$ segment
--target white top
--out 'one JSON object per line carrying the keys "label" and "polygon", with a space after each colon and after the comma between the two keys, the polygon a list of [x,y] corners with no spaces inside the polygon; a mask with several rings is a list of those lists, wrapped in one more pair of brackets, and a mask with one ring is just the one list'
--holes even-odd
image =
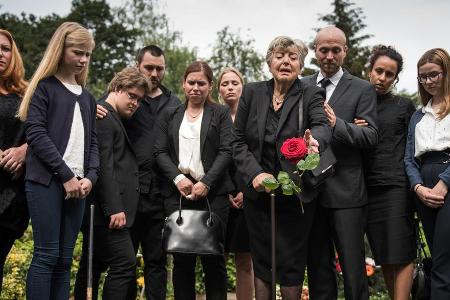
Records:
{"label": "white top", "polygon": [[[324,102],[328,102],[332,95],[336,87],[343,75],[343,73],[344,73],[342,68],[340,68],[337,73],[336,73],[331,77],[328,79],[332,82],[326,87],[326,101]],[[324,78],[325,78],[322,73],[323,72],[319,72],[317,78],[317,86],[321,87],[320,81]]]}
{"label": "white top", "polygon": [[[62,158],[75,175],[77,177],[84,177],[84,125],[83,125],[80,107],[78,102],[75,103],[72,125],[71,124],[71,128],[70,135],[66,149]],[[81,95],[82,91],[82,87],[79,85],[75,85],[69,84],[62,82],[66,88],[76,95]]]}
{"label": "white top", "polygon": [[179,162],[178,169],[184,174],[190,174],[195,180],[200,181],[204,175],[204,170],[201,159],[200,142],[201,123],[202,123],[203,112],[192,122],[187,119],[187,112],[185,112],[179,131]]}
{"label": "white top", "polygon": [[450,148],[450,115],[445,116],[443,119],[439,119],[433,110],[431,105],[432,101],[430,100],[425,107],[421,108],[424,115],[420,121],[416,126],[415,133],[415,157],[419,157],[426,152],[435,151],[441,151]]}

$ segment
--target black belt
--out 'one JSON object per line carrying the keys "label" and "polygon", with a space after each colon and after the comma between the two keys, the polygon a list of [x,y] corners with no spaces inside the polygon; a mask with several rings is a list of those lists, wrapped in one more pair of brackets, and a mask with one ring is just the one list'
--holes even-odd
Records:
{"label": "black belt", "polygon": [[420,158],[421,165],[422,164],[446,164],[450,163],[450,149],[445,149],[447,150],[439,151],[433,151],[424,153]]}

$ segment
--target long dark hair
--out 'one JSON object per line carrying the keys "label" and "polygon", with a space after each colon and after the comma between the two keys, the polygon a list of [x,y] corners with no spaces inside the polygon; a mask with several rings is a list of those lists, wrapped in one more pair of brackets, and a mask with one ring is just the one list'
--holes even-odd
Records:
{"label": "long dark hair", "polygon": [[[183,76],[183,82],[186,81],[187,76],[191,73],[198,72],[202,72],[206,77],[211,87],[213,86],[213,72],[211,68],[206,61],[194,61],[187,67],[185,72]],[[207,97],[206,101],[210,103],[214,102],[211,95],[211,91],[210,91],[207,96]],[[187,106],[188,102],[188,99],[186,99],[185,103]]]}
{"label": "long dark hair", "polygon": [[395,75],[395,81],[394,86],[398,81],[398,77],[399,73],[403,70],[403,58],[401,54],[393,47],[392,46],[378,45],[373,48],[369,61],[369,72],[371,72],[375,63],[380,57],[384,56],[388,57],[393,60],[397,63],[397,71]]}

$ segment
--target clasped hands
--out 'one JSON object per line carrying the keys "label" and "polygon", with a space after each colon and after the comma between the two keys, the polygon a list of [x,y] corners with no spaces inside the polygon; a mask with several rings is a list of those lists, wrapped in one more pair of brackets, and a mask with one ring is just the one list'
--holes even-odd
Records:
{"label": "clasped hands", "polygon": [[66,194],[65,199],[78,198],[85,198],[90,192],[92,188],[92,182],[88,179],[86,178],[78,179],[74,176],[68,181],[64,183],[63,184]]}
{"label": "clasped hands", "polygon": [[193,184],[191,180],[187,178],[182,178],[176,185],[177,188],[181,195],[187,199],[192,200],[196,200],[207,197],[208,191],[209,191],[207,185],[200,181],[196,182],[198,183]]}
{"label": "clasped hands", "polygon": [[27,144],[26,143],[18,147],[13,147],[9,148],[4,151],[1,151],[0,160],[0,168],[3,168],[4,170],[13,174],[13,179],[17,179],[23,171],[23,166],[25,161],[25,157],[27,148]]}
{"label": "clasped hands", "polygon": [[[252,184],[254,189],[258,192],[263,192],[270,193],[271,190],[265,187],[263,183],[263,181],[267,178],[271,178],[269,177],[275,178],[272,174],[263,172],[259,174],[253,179]],[[319,153],[319,143],[312,135],[310,129],[307,129],[304,134],[304,139],[306,143],[308,150],[308,154],[317,153]]]}
{"label": "clasped hands", "polygon": [[447,185],[440,179],[437,184],[431,189],[422,185],[423,184],[417,184],[414,188],[417,195],[423,204],[431,208],[438,208],[444,206],[444,201],[448,191]]}

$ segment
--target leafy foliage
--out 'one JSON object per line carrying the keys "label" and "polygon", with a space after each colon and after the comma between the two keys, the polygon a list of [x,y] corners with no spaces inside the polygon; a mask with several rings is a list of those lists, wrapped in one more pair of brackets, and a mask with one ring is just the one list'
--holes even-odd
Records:
{"label": "leafy foliage", "polygon": [[[319,21],[322,21],[330,25],[333,25],[343,30],[347,38],[347,43],[348,49],[346,58],[344,62],[343,68],[347,69],[353,75],[361,78],[365,78],[365,68],[370,52],[370,48],[367,46],[363,46],[362,43],[373,36],[369,34],[360,34],[367,26],[364,22],[365,17],[363,11],[360,7],[354,7],[354,4],[348,0],[335,0],[331,3],[334,7],[333,12],[325,15],[319,15]],[[318,65],[317,61],[315,58],[311,60],[311,64]],[[309,72],[304,75],[310,74]]]}
{"label": "leafy foliage", "polygon": [[197,59],[196,48],[192,49],[183,45],[182,34],[178,31],[173,31],[169,25],[169,20],[165,14],[158,11],[157,1],[153,0],[132,0],[125,3],[123,7],[116,8],[117,16],[121,23],[128,28],[138,31],[134,53],[143,47],[152,44],[156,45],[163,49],[165,53],[166,67],[166,73],[164,81],[164,85],[177,94],[181,100],[183,94],[181,84],[181,79],[186,68],[189,64]]}
{"label": "leafy foliage", "polygon": [[240,36],[240,31],[234,32],[231,31],[228,25],[221,30],[217,32],[217,38],[215,44],[213,45],[212,56],[209,58],[214,74],[218,75],[225,67],[231,66],[237,68],[243,75],[247,82],[257,81],[263,79],[263,65],[265,60],[263,56],[254,50],[254,39],[251,38],[245,39]]}

